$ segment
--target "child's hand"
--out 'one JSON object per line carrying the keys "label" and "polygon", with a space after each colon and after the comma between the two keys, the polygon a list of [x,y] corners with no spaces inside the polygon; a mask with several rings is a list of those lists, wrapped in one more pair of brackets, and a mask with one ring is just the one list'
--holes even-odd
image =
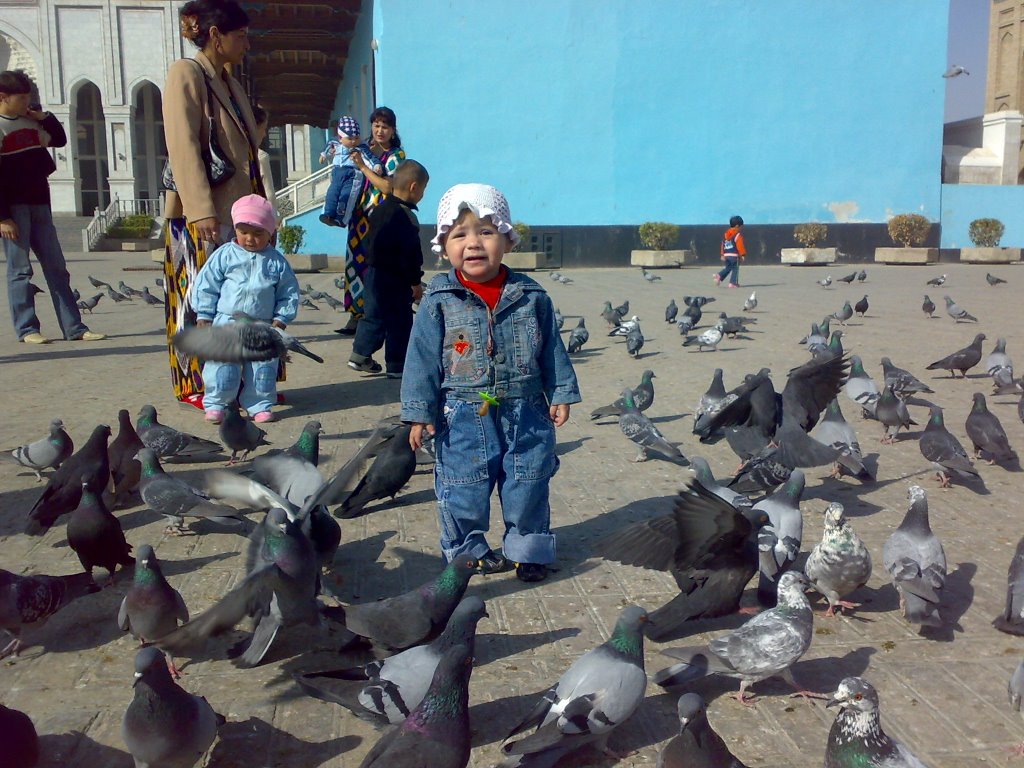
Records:
{"label": "child's hand", "polygon": [[203,319],[197,319],[196,323],[197,327],[204,327],[209,326],[213,323],[209,320]]}
{"label": "child's hand", "polygon": [[557,428],[567,422],[570,412],[570,404],[560,404],[558,405],[551,405],[549,408],[549,414],[551,419]]}
{"label": "child's hand", "polygon": [[286,330],[288,325],[282,321],[275,318],[272,322],[273,326],[282,330]]}
{"label": "child's hand", "polygon": [[423,284],[421,283],[412,287],[412,297],[414,303],[418,302],[422,299],[423,293]]}
{"label": "child's hand", "polygon": [[412,425],[409,438],[409,444],[414,451],[418,450],[425,442],[424,431],[431,437],[435,435],[435,428],[433,424],[416,423]]}
{"label": "child's hand", "polygon": [[0,222],[0,239],[14,240],[18,240],[19,236],[19,230],[16,222],[12,219],[6,219]]}
{"label": "child's hand", "polygon": [[360,169],[365,171],[367,167],[364,159],[361,152],[353,148],[349,153],[350,157],[355,165]]}

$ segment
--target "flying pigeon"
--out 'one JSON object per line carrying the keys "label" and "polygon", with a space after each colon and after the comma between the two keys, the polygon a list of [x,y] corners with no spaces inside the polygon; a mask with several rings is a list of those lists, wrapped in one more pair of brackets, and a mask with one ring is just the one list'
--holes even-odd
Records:
{"label": "flying pigeon", "polygon": [[946,303],[946,310],[949,315],[955,322],[968,321],[977,322],[977,318],[972,315],[955,303],[951,297],[947,295],[943,297]]}
{"label": "flying pigeon", "polygon": [[990,286],[995,286],[1001,284],[1005,284],[1008,282],[1006,280],[993,275],[989,273],[986,273],[986,280]]}
{"label": "flying pigeon", "polygon": [[658,757],[657,768],[748,768],[732,754],[722,738],[712,727],[708,721],[705,701],[699,694],[691,692],[681,695],[677,703],[677,711],[680,724],[680,733],[668,741],[662,749]]}
{"label": "flying pigeon", "polygon": [[850,373],[844,385],[844,391],[851,400],[862,409],[862,416],[875,418],[875,408],[880,395],[877,385],[866,372],[860,357],[853,354],[850,359],[851,363]]}
{"label": "flying pigeon", "polygon": [[862,299],[857,302],[854,307],[855,312],[862,317],[864,317],[869,307],[868,295],[864,295]]}
{"label": "flying pigeon", "polygon": [[585,325],[585,319],[580,316],[577,326],[571,330],[568,338],[567,351],[573,354],[579,352],[589,339],[589,332]]}
{"label": "flying pigeon", "polygon": [[639,451],[634,461],[639,462],[648,459],[648,451],[652,450],[664,458],[684,466],[689,463],[682,451],[676,446],[668,442],[653,423],[644,415],[638,409],[633,398],[632,389],[626,388],[622,394],[624,409],[619,418],[619,426],[624,435],[639,446]]}
{"label": "flying pigeon", "polygon": [[929,280],[925,283],[928,285],[941,286],[946,282],[947,276],[945,273],[940,276]]}
{"label": "flying pigeon", "polygon": [[240,460],[244,461],[250,452],[262,445],[270,445],[266,438],[266,431],[257,426],[254,422],[242,416],[235,403],[226,408],[225,416],[219,427],[219,436],[224,445],[232,451],[228,464],[235,463],[237,455],[241,450],[242,454]]}
{"label": "flying pigeon", "polygon": [[184,533],[184,516],[205,518],[222,525],[239,525],[243,518],[235,508],[212,501],[208,495],[180,479],[164,472],[154,451],[149,448],[142,448],[135,454],[142,467],[142,476],[140,482],[140,493],[145,504],[155,512],[164,516],[170,525],[168,532],[179,534]]}
{"label": "flying pigeon", "polygon": [[42,626],[50,616],[80,597],[100,590],[88,573],[81,573],[68,576],[18,575],[0,568],[0,628],[14,639],[0,650],[0,660],[12,654],[17,656],[22,645],[21,633],[24,628],[33,628]]}
{"label": "flying pigeon", "polygon": [[283,357],[290,351],[307,357],[318,363],[323,363],[323,358],[313,353],[292,336],[276,326],[256,320],[242,313],[234,313],[234,322],[220,325],[198,326],[189,326],[176,333],[171,342],[182,353],[205,360],[229,363],[269,360]]}
{"label": "flying pigeon", "polygon": [[217,454],[223,452],[223,447],[218,443],[179,431],[158,421],[156,409],[150,403],[140,409],[136,419],[136,432],[146,447],[152,449],[159,459],[178,458],[195,458],[208,457],[212,454]]}
{"label": "flying pigeon", "polygon": [[665,322],[670,323],[674,323],[678,313],[678,307],[676,304],[674,299],[671,299],[665,310]]}
{"label": "flying pigeon", "polygon": [[108,572],[108,584],[113,585],[116,567],[134,565],[135,560],[131,553],[131,546],[127,543],[119,520],[106,508],[101,496],[91,492],[87,475],[83,477],[81,502],[72,513],[67,525],[67,537],[70,547],[76,554],[85,571],[91,575],[95,566],[99,566]]}
{"label": "flying pigeon", "polygon": [[107,444],[111,429],[105,425],[97,425],[86,444],[64,462],[48,480],[46,487],[31,509],[25,531],[30,535],[40,535],[50,528],[60,516],[72,512],[78,505],[81,498],[83,476],[94,494],[101,494],[110,484],[110,473]]}
{"label": "flying pigeon", "polygon": [[955,378],[955,371],[960,370],[962,378],[966,378],[966,371],[974,367],[982,360],[982,343],[986,338],[985,333],[978,333],[971,344],[966,347],[956,351],[943,358],[928,365],[926,370],[947,370],[952,378]]}
{"label": "flying pigeon", "polygon": [[32,470],[40,483],[42,479],[41,470],[51,468],[56,469],[71,456],[74,450],[73,441],[64,429],[63,420],[55,419],[50,422],[49,435],[33,442],[14,449],[5,449],[0,452],[0,462],[15,464]]}
{"label": "flying pigeon", "polygon": [[973,407],[966,420],[965,429],[974,449],[976,458],[982,458],[983,452],[989,464],[1011,461],[1016,458],[1016,454],[1008,443],[1008,437],[997,416],[988,410],[985,395],[976,392],[973,396]]}
{"label": "flying pigeon", "polygon": [[5,764],[8,768],[35,768],[39,762],[39,739],[33,722],[25,713],[0,704],[0,732],[3,736]]}
{"label": "flying pigeon", "polygon": [[942,76],[944,78],[951,78],[956,77],[962,74],[965,75],[971,75],[962,65],[951,65]]}
{"label": "flying pigeon", "polygon": [[936,307],[934,303],[928,295],[924,295],[922,306],[922,310],[929,319],[933,318]]}
{"label": "flying pigeon", "polygon": [[925,764],[912,754],[906,746],[883,731],[879,715],[879,699],[875,688],[860,677],[848,677],[843,680],[827,703],[828,707],[837,706],[841,708],[829,732],[825,751],[824,768],[853,768],[858,765],[867,768],[926,768]]}
{"label": "flying pigeon", "polygon": [[1008,568],[1007,579],[1007,591],[1004,611],[992,621],[993,625],[998,629],[1009,634],[1024,635],[1024,536],[1018,542],[1016,550]]}
{"label": "flying pigeon", "polygon": [[843,504],[832,501],[825,510],[822,540],[812,550],[805,564],[804,572],[812,586],[827,599],[829,606],[825,615],[833,616],[837,608],[855,609],[859,605],[841,599],[866,584],[871,575],[872,565],[871,555],[864,543],[854,531],[845,516]]}
{"label": "flying pigeon", "polygon": [[954,475],[962,479],[978,478],[978,473],[965,450],[956,437],[947,430],[944,424],[942,409],[937,406],[931,406],[929,419],[925,429],[919,440],[919,447],[924,458],[931,462],[936,471],[941,487],[948,488]]}
{"label": "flying pigeon", "polygon": [[758,304],[758,302],[755,289],[751,294],[744,302],[743,307],[743,311],[754,311]]}
{"label": "flying pigeon", "polygon": [[757,591],[758,599],[762,605],[774,606],[780,577],[792,567],[800,552],[803,528],[803,520],[799,505],[805,486],[805,475],[800,469],[794,469],[785,483],[769,496],[755,504],[753,510],[762,512],[768,516],[769,524],[761,529],[758,538],[759,560],[759,579]]}
{"label": "flying pigeon", "polygon": [[692,682],[711,673],[740,679],[740,688],[736,697],[743,705],[748,703],[747,688],[753,683],[778,675],[805,696],[819,696],[801,688],[794,678],[790,669],[809,648],[813,634],[813,614],[804,591],[810,585],[805,576],[794,570],[781,575],[778,586],[777,607],[768,609],[755,616],[738,628],[711,641],[708,645],[662,649],[662,653],[681,662],[657,672],[653,678],[655,683],[665,688]]}
{"label": "flying pigeon", "polygon": [[[634,403],[639,411],[645,411],[654,403],[654,389],[653,380],[656,376],[653,371],[648,369],[643,372],[641,382],[632,391]],[[621,397],[609,405],[600,407],[592,411],[590,415],[591,420],[608,417],[617,417],[625,410],[625,401]]]}
{"label": "flying pigeon", "polygon": [[886,540],[883,551],[883,564],[892,579],[900,598],[900,608],[908,622],[925,626],[941,626],[942,622],[939,613],[941,591],[944,585],[947,571],[946,559],[942,545],[929,526],[927,494],[918,486],[910,486],[908,494],[911,503],[901,524]]}

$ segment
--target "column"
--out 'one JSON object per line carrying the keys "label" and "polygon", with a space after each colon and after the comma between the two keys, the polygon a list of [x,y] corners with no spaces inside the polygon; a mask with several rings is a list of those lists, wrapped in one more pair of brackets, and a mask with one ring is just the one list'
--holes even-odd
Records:
{"label": "column", "polygon": [[287,167],[287,174],[286,185],[292,185],[313,173],[319,166],[314,167],[311,160],[311,132],[320,129],[312,129],[307,125],[299,125],[289,124],[284,127],[286,139]]}
{"label": "column", "polygon": [[[53,213],[74,215],[79,212],[81,187],[75,173],[75,161],[77,149],[77,139],[72,128],[72,107],[68,104],[47,107],[61,123],[68,137],[67,146],[51,150],[56,164],[56,171],[49,178]],[[82,215],[92,216],[93,210],[82,211]]]}
{"label": "column", "polygon": [[111,199],[117,198],[124,201],[132,200],[137,197],[134,167],[135,151],[132,124],[134,107],[122,105],[105,106],[108,165],[109,169],[108,180]]}

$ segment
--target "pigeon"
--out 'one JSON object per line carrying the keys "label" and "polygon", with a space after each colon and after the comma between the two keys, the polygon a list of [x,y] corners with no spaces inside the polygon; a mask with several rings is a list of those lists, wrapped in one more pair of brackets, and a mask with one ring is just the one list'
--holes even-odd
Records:
{"label": "pigeon", "polygon": [[636,315],[633,315],[629,320],[623,321],[608,333],[608,336],[628,336],[634,329],[639,327],[639,322],[640,318]]}
{"label": "pigeon", "polygon": [[940,276],[929,280],[925,283],[928,285],[933,285],[937,287],[942,285],[946,282],[947,276],[945,273]]}
{"label": "pigeon", "polygon": [[688,307],[700,308],[709,303],[716,301],[715,297],[701,296],[684,296],[684,304]]}
{"label": "pigeon", "polygon": [[858,282],[863,282],[867,279],[867,274],[865,270],[861,269],[857,274],[857,278]]}
{"label": "pigeon", "polygon": [[947,571],[946,560],[942,544],[929,527],[927,494],[918,486],[910,486],[908,494],[911,503],[900,525],[886,540],[883,551],[883,564],[892,579],[900,598],[900,610],[909,623],[925,626],[941,627],[942,621],[939,612],[941,591],[944,585]]}
{"label": "pigeon", "polygon": [[659,641],[675,636],[678,630],[691,620],[724,616],[737,611],[744,588],[758,569],[757,535],[770,522],[764,510],[752,510],[748,502],[743,510],[723,498],[701,480],[699,472],[697,478],[676,496],[671,514],[632,524],[600,540],[596,546],[596,552],[606,559],[643,568],[671,572],[681,593],[651,614],[651,622],[646,628],[648,636]]}
{"label": "pigeon", "polygon": [[141,642],[151,642],[169,634],[181,624],[189,622],[189,611],[179,592],[169,584],[163,574],[153,548],[146,544],[139,547],[135,562],[134,579],[120,605],[118,613],[118,625],[122,631],[128,631]]}
{"label": "pigeon", "polygon": [[154,283],[158,288],[164,289],[165,287],[164,279],[162,277],[154,278]]}
{"label": "pigeon", "polygon": [[109,288],[110,287],[109,283],[99,280],[90,275],[87,275],[87,278],[94,288],[98,288],[103,287]]}
{"label": "pigeon", "polygon": [[143,648],[136,653],[133,687],[133,697],[126,710],[121,723],[121,737],[135,761],[136,768],[191,768],[197,764],[216,739],[218,727],[225,723],[225,718],[214,711],[206,698],[188,693],[175,683],[161,653],[155,648]]}
{"label": "pigeon", "polygon": [[647,271],[646,268],[641,267],[642,275],[644,280],[648,282],[660,281],[661,277],[652,273]]}
{"label": "pigeon", "polygon": [[561,312],[557,307],[554,312],[554,319],[556,327],[560,332],[564,325],[564,317]]}
{"label": "pigeon", "polygon": [[81,300],[81,294],[79,290],[77,289],[73,289],[72,291],[72,295],[75,301],[77,302]]}
{"label": "pigeon", "polygon": [[724,311],[719,314],[719,322],[722,332],[726,335],[734,338],[740,333],[745,333],[749,331],[745,324],[757,321],[754,319],[738,316],[729,317]]}
{"label": "pigeon", "polygon": [[[1019,713],[1021,712],[1021,702],[1024,695],[1024,660],[1022,660],[1016,668],[1008,682],[1007,692],[1011,709]],[[1018,744],[1013,751],[1018,755],[1024,753],[1024,745]]]}
{"label": "pigeon", "polygon": [[572,279],[565,275],[561,275],[558,279],[559,284],[567,285],[573,283]]}
{"label": "pigeon", "polygon": [[18,575],[0,568],[0,629],[4,631],[14,639],[0,650],[0,660],[12,654],[17,656],[22,645],[21,632],[26,627],[33,628],[42,626],[50,616],[80,597],[100,590],[88,573],[81,573],[68,576]]}
{"label": "pigeon", "polygon": [[77,302],[78,309],[91,313],[95,309],[102,297],[102,294],[96,294],[88,299],[82,299]]}
{"label": "pigeon", "polygon": [[922,310],[929,319],[933,318],[936,307],[933,301],[929,297],[928,295],[924,295],[922,306]]}
{"label": "pigeon", "polygon": [[66,460],[49,479],[46,487],[31,509],[25,531],[32,536],[40,535],[50,528],[60,516],[72,512],[78,505],[81,498],[83,475],[87,480],[90,489],[94,494],[101,495],[111,482],[107,449],[107,442],[111,432],[107,425],[98,425],[93,431],[87,443],[78,451]]}
{"label": "pigeon", "polygon": [[235,508],[212,501],[208,495],[178,478],[165,473],[154,451],[149,448],[142,448],[135,454],[142,467],[142,476],[140,482],[140,493],[145,504],[151,509],[167,518],[169,525],[168,532],[184,534],[184,516],[206,518],[223,525],[239,525],[243,518]]}
{"label": "pigeon", "polygon": [[344,302],[324,292],[323,299],[334,311],[339,311],[344,310]]}
{"label": "pigeon", "polygon": [[962,65],[951,65],[942,76],[944,78],[951,78],[956,77],[962,74],[965,75],[971,75]]}
{"label": "pigeon", "polygon": [[653,450],[663,458],[685,466],[689,463],[682,451],[676,446],[668,442],[665,438],[650,420],[640,412],[635,403],[631,389],[627,388],[622,393],[624,409],[619,418],[619,426],[624,435],[639,446],[639,450],[634,462],[647,461],[649,450]]}
{"label": "pigeon", "polygon": [[312,301],[307,297],[301,301],[300,306],[303,308],[318,311],[320,311],[319,307]]}
{"label": "pigeon", "polygon": [[219,436],[224,445],[232,451],[228,464],[235,463],[238,452],[243,452],[240,460],[244,461],[250,452],[262,445],[270,445],[266,438],[266,431],[257,426],[254,422],[242,416],[234,403],[226,409],[224,418],[219,427]]}
{"label": "pigeon", "polygon": [[106,293],[109,298],[116,303],[119,303],[132,300],[128,297],[123,295],[116,291],[111,287],[107,286]]}
{"label": "pigeon", "polygon": [[858,677],[848,677],[843,680],[827,703],[827,707],[837,706],[841,708],[829,732],[823,768],[852,768],[859,765],[865,768],[926,768],[925,764],[911,753],[907,747],[884,732],[880,722],[878,693],[868,682]]}
{"label": "pigeon", "polygon": [[614,308],[615,313],[617,314],[620,320],[626,315],[629,311],[630,304],[628,299],[620,305]]}
{"label": "pigeon", "polygon": [[945,428],[942,409],[937,406],[931,406],[929,419],[924,431],[919,440],[919,447],[924,458],[931,462],[936,471],[941,487],[948,488],[954,475],[963,480],[979,476],[961,443]]}
{"label": "pigeon", "polygon": [[758,305],[758,301],[755,290],[751,294],[744,302],[743,307],[743,311],[747,312],[755,310]]}
{"label": "pigeon", "polygon": [[982,360],[982,343],[986,338],[985,333],[978,333],[971,344],[943,358],[928,365],[926,370],[947,370],[952,378],[955,378],[955,371],[959,370],[962,378],[966,378],[966,371],[974,367]]}
{"label": "pigeon", "polygon": [[689,335],[689,332],[694,328],[695,324],[693,317],[687,314],[684,314],[678,318],[676,322],[677,328],[680,334],[685,336]]}
{"label": "pigeon", "polygon": [[162,424],[158,421],[156,409],[150,403],[140,409],[136,419],[136,432],[146,447],[152,449],[159,459],[178,458],[201,458],[223,452],[223,447],[218,443],[195,436]]}
{"label": "pigeon", "polygon": [[983,454],[990,465],[999,462],[1007,462],[1016,458],[1016,454],[1008,443],[1008,438],[997,416],[988,410],[985,395],[976,392],[973,396],[973,406],[966,420],[965,429],[974,449],[976,458],[982,458]]}
{"label": "pigeon", "polygon": [[478,560],[468,556],[459,556],[448,564],[435,579],[401,595],[368,603],[325,609],[327,615],[340,620],[349,632],[341,648],[346,648],[360,638],[370,642],[379,655],[387,655],[433,640],[442,632],[453,612],[462,599],[471,576],[479,572]]}
{"label": "pigeon", "polygon": [[578,322],[577,326],[571,330],[568,339],[567,350],[570,354],[574,354],[580,351],[585,343],[589,340],[589,332],[585,326],[585,320],[582,316]]}
{"label": "pigeon", "polygon": [[673,297],[666,307],[664,316],[667,323],[674,323],[678,313],[678,307]]}
{"label": "pigeon", "polygon": [[949,315],[955,322],[968,321],[977,322],[977,318],[972,315],[955,303],[951,297],[947,295],[943,297],[946,303],[946,310]]}
{"label": "pigeon", "polygon": [[691,323],[691,327],[695,327],[700,324],[702,317],[702,305],[697,303],[691,303],[693,304],[688,304],[686,309],[683,313],[683,316],[689,318]]}
{"label": "pigeon", "polygon": [[38,483],[42,480],[41,470],[51,468],[56,469],[71,456],[74,450],[74,443],[65,430],[62,420],[56,418],[50,422],[49,435],[33,442],[14,449],[5,449],[0,452],[0,462],[15,464],[30,469],[36,476]]}
{"label": "pigeon", "polygon": [[753,508],[753,503],[749,497],[717,482],[707,461],[701,457],[692,457],[690,471],[694,474],[695,480],[705,489],[740,510]]}
{"label": "pigeon", "polygon": [[[302,459],[316,467],[319,463],[320,445],[320,436],[323,432],[322,423],[317,420],[311,420],[306,422],[299,436],[294,444],[283,451],[284,454]],[[267,455],[274,455],[275,451],[269,451]]]}
{"label": "pigeon", "polygon": [[39,741],[35,727],[28,715],[18,710],[10,708],[0,704],[0,734],[3,740],[4,749],[5,768],[35,768],[39,761]]}
{"label": "pigeon", "polygon": [[[648,620],[648,614],[640,606],[628,605],[621,613],[610,638],[603,644],[589,651],[575,661],[552,688],[546,692],[522,722],[512,729],[501,748],[504,755],[518,757],[501,764],[505,766],[552,766],[563,757],[588,744],[619,760],[624,756],[609,749],[606,743],[614,730],[632,715],[643,700],[647,684],[644,662],[642,629]],[[509,742],[511,738],[535,726],[536,730],[525,738]]]}
{"label": "pigeon", "polygon": [[862,452],[853,427],[845,420],[837,399],[832,399],[826,409],[823,417],[811,434],[820,442],[838,451],[844,460],[835,463],[833,474],[837,479],[840,475],[840,468],[846,466],[857,476],[871,478],[870,474],[864,466]]}
{"label": "pigeon", "polygon": [[758,600],[762,605],[774,606],[779,578],[791,568],[799,554],[802,540],[803,521],[799,506],[805,485],[805,476],[801,470],[795,468],[784,484],[773,493],[753,506],[753,510],[764,512],[768,517],[770,523],[761,529],[758,538],[759,560],[759,581],[757,591]]}
{"label": "pigeon", "polygon": [[790,669],[810,647],[813,633],[813,614],[804,591],[810,586],[805,576],[797,571],[790,571],[779,577],[777,607],[767,609],[750,619],[738,628],[713,640],[706,646],[661,649],[662,653],[681,662],[657,672],[653,678],[655,683],[665,688],[698,680],[709,674],[718,674],[740,679],[740,688],[736,697],[743,705],[748,703],[747,688],[753,683],[778,675],[805,696],[818,696],[802,689],[795,680]]}
{"label": "pigeon", "polygon": [[438,665],[449,648],[463,644],[473,653],[477,622],[488,616],[483,600],[476,596],[467,596],[458,604],[441,635],[429,644],[415,646],[390,657],[358,667],[317,671],[296,675],[295,680],[307,694],[319,699],[340,704],[361,718],[376,724],[399,724],[418,706],[426,693]]}
{"label": "pigeon", "polygon": [[834,358],[840,358],[844,355],[841,339],[844,334],[842,330],[837,329],[831,333],[828,343],[824,345],[818,344],[808,344],[808,350],[811,354],[813,359],[818,360],[828,360]]}
{"label": "pigeon", "polygon": [[718,411],[723,406],[727,396],[723,382],[723,369],[717,367],[714,371],[712,381],[708,388],[699,400],[694,412],[694,434],[699,434],[698,426],[706,416]]}
{"label": "pigeon", "polygon": [[832,282],[832,279],[830,275],[828,275],[823,279],[816,281],[819,285],[826,288],[830,286]]}
{"label": "pigeon", "polygon": [[1018,542],[1015,553],[1008,568],[1007,579],[1007,591],[1004,611],[993,620],[992,624],[1001,631],[1016,635],[1024,635],[1024,536]]}
{"label": "pigeon", "polygon": [[119,424],[118,434],[108,447],[108,453],[111,476],[113,482],[115,502],[126,500],[138,486],[141,476],[141,465],[135,457],[138,451],[145,446],[134,429],[127,409],[121,409],[118,414]]}
{"label": "pigeon", "polygon": [[614,328],[620,324],[620,317],[616,310],[613,309],[610,301],[605,301],[602,313],[602,317],[607,323],[609,328]]}
{"label": "pigeon", "polygon": [[984,365],[989,376],[999,380],[1007,379],[1012,380],[1013,376],[1013,362],[1006,353],[1006,339],[1001,337],[997,339],[996,344],[991,353],[986,357]]}
{"label": "pigeon", "polygon": [[401,426],[379,452],[364,476],[360,480],[352,492],[342,503],[334,514],[343,519],[351,519],[362,515],[367,504],[373,501],[387,497],[394,499],[403,486],[408,483],[416,469],[416,455],[409,443],[410,425]]}
{"label": "pigeon", "polygon": [[335,277],[333,281],[334,286],[342,291],[346,290],[346,284],[343,278],[339,277]]}
{"label": "pigeon", "polygon": [[1017,395],[1024,394],[1024,381],[1020,378],[1013,378],[1011,369],[999,369],[993,377],[993,395]]}
{"label": "pigeon", "polygon": [[1005,284],[1008,282],[1006,280],[990,274],[991,273],[986,273],[986,280],[990,286],[995,286],[999,284]]}
{"label": "pigeon", "polygon": [[853,354],[850,359],[851,366],[849,375],[844,385],[844,390],[848,398],[862,409],[862,416],[875,418],[875,408],[880,397],[880,393],[876,384],[866,372],[860,357]]}
{"label": "pigeon", "polygon": [[473,659],[469,648],[465,645],[455,645],[447,650],[439,662],[423,699],[400,725],[386,733],[371,749],[360,764],[360,768],[462,768],[468,767],[471,750],[471,737],[468,707],[468,691]]}
{"label": "pigeon", "polygon": [[698,352],[702,352],[705,347],[710,347],[712,351],[716,351],[719,344],[724,337],[721,322],[695,337],[689,337],[683,341],[683,346],[689,346],[692,344],[698,344]]}
{"label": "pigeon", "polygon": [[843,277],[838,278],[837,281],[845,283],[849,285],[856,279],[857,273],[858,272],[854,272],[850,274]]}
{"label": "pigeon", "polygon": [[828,341],[827,331],[823,333],[821,327],[816,323],[812,323],[811,330],[805,337],[797,343],[810,346],[821,345],[826,345]]}
{"label": "pigeon", "polygon": [[557,282],[561,276],[560,272],[555,271],[555,272],[550,273],[549,277],[553,281]]}
{"label": "pigeon", "polygon": [[142,297],[142,292],[129,286],[121,279],[117,287],[118,292],[123,296],[132,297]]}
{"label": "pigeon", "polygon": [[886,428],[880,442],[884,444],[892,445],[901,428],[907,428],[918,423],[911,419],[905,402],[895,395],[891,387],[886,386],[875,405],[874,416]]}
{"label": "pigeon", "polygon": [[148,286],[144,286],[141,292],[140,298],[149,305],[154,306],[163,306],[164,304],[163,300],[150,294]]}
{"label": "pigeon", "polygon": [[871,555],[864,543],[853,530],[845,516],[843,504],[832,501],[825,510],[822,540],[812,550],[804,566],[804,573],[813,587],[827,599],[829,606],[825,615],[830,617],[835,615],[836,608],[855,609],[859,605],[841,599],[865,585],[870,577],[872,570]]}
{"label": "pigeon", "polygon": [[854,307],[855,312],[862,317],[864,317],[869,307],[868,295],[864,295],[862,299],[857,302]]}
{"label": "pigeon", "polygon": [[841,325],[845,326],[847,321],[853,316],[854,312],[849,301],[848,300],[844,302],[843,307],[831,316],[838,321]]}
{"label": "pigeon", "polygon": [[626,344],[627,352],[636,359],[639,359],[640,351],[645,344],[645,339],[638,323],[628,334],[626,338]]}
{"label": "pigeon", "polygon": [[206,360],[236,364],[251,361],[261,361],[284,357],[290,352],[298,353],[322,364],[324,359],[313,353],[292,336],[276,326],[255,319],[237,311],[233,316],[234,322],[219,325],[189,326],[177,332],[172,339],[172,344],[184,354]]}
{"label": "pigeon", "polygon": [[72,513],[67,525],[67,538],[71,549],[75,552],[85,571],[91,575],[95,566],[99,566],[108,572],[108,583],[113,586],[116,567],[134,565],[135,559],[131,554],[132,547],[127,543],[119,520],[106,508],[101,497],[89,489],[88,476],[83,476],[81,501]]}
{"label": "pigeon", "polygon": [[903,398],[919,393],[933,393],[933,390],[907,371],[896,366],[892,363],[889,357],[882,357],[881,362],[883,369],[884,385],[890,388],[898,397]]}
{"label": "pigeon", "polygon": [[722,738],[712,727],[708,721],[705,701],[699,694],[691,692],[681,695],[677,703],[677,711],[680,724],[680,733],[669,740],[659,754],[656,768],[748,768],[732,754]]}
{"label": "pigeon", "polygon": [[[645,411],[654,403],[654,389],[653,380],[656,376],[653,371],[648,369],[643,372],[641,382],[632,391],[634,403],[639,411]],[[609,405],[600,407],[592,411],[590,415],[591,420],[608,417],[617,417],[625,410],[625,401],[621,397]]]}

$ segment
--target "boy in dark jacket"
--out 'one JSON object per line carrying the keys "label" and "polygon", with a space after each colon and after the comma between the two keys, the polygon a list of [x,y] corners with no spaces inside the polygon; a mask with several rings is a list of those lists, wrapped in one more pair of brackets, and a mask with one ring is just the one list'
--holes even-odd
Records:
{"label": "boy in dark jacket", "polygon": [[406,159],[392,175],[392,191],[371,213],[368,222],[369,227],[367,269],[363,277],[364,315],[359,323],[348,365],[354,370],[371,373],[380,373],[383,367],[372,359],[372,354],[384,346],[386,373],[389,378],[401,378],[413,321],[412,304],[422,296],[423,257],[420,242],[418,221],[414,213],[417,203],[421,201],[429,179],[426,169],[418,162]]}
{"label": "boy in dark jacket", "polygon": [[29,257],[30,247],[41,266],[64,338],[68,340],[100,340],[105,336],[90,331],[84,324],[72,292],[64,258],[52,219],[48,178],[56,169],[48,148],[66,146],[67,138],[61,123],[51,114],[30,108],[32,81],[23,71],[0,71],[0,236],[7,262],[8,297],[13,322],[19,341],[35,344],[46,344],[50,340],[41,334],[30,283],[33,273]]}

